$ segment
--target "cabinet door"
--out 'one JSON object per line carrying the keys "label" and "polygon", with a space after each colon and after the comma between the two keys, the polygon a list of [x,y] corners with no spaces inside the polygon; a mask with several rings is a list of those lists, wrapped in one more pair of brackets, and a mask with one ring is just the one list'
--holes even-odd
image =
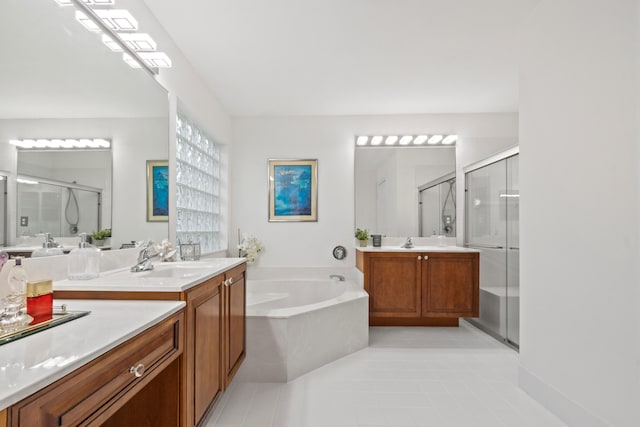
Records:
{"label": "cabinet door", "polygon": [[246,265],[243,264],[227,272],[225,283],[225,320],[226,324],[225,329],[226,336],[225,343],[225,386],[228,385],[239,368],[245,356],[245,343],[246,327],[245,323],[246,295],[246,284],[245,279]]}
{"label": "cabinet door", "polygon": [[423,262],[422,281],[425,298],[423,302],[423,316],[438,317],[477,317],[479,312],[479,257],[477,253],[427,253],[427,259]]}
{"label": "cabinet door", "polygon": [[421,266],[421,254],[415,253],[389,253],[373,253],[367,254],[368,264],[365,268],[366,288],[370,295],[370,316],[375,317],[420,317],[421,288],[420,284]]}
{"label": "cabinet door", "polygon": [[193,332],[192,359],[193,367],[190,373],[193,384],[192,390],[193,408],[195,420],[194,425],[198,423],[222,389],[221,367],[222,331],[222,292],[223,276],[217,276],[194,289],[188,296]]}

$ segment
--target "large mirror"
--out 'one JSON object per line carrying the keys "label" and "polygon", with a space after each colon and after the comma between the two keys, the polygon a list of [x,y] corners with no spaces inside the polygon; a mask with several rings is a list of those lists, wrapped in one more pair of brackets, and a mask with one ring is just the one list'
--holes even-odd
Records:
{"label": "large mirror", "polygon": [[[72,236],[81,232],[91,233],[98,228],[112,228],[112,248],[134,240],[150,239],[159,240],[168,236],[168,223],[146,222],[146,160],[168,160],[169,125],[167,92],[146,71],[129,67],[122,59],[122,54],[113,52],[103,44],[99,34],[88,32],[74,17],[74,6],[60,7],[54,0],[4,0],[0,6],[0,51],[3,59],[0,71],[0,169],[8,172],[7,203],[6,228],[6,245],[16,244],[18,236],[49,232],[56,236]],[[35,139],[40,138],[103,138],[112,141],[111,149],[104,151],[57,152],[53,151],[27,152],[8,144],[10,139]],[[36,190],[33,185],[18,183],[16,179],[24,177],[41,178],[44,184]],[[100,193],[96,200],[90,193],[93,189]],[[39,205],[37,209],[32,205],[37,198]]]}
{"label": "large mirror", "polygon": [[390,237],[427,236],[434,234],[456,237],[455,164],[455,147],[448,146],[394,147],[383,147],[357,147],[355,151],[355,227],[367,229],[372,233]]}

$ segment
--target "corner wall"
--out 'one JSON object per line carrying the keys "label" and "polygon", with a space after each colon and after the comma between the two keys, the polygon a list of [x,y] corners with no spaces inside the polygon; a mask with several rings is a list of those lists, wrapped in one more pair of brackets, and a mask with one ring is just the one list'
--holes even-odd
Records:
{"label": "corner wall", "polygon": [[638,70],[640,21],[637,0],[569,0],[561,1],[541,0],[524,31],[520,81],[521,249],[521,387],[573,426],[640,426],[638,407],[640,398],[639,282],[639,147],[640,143]]}

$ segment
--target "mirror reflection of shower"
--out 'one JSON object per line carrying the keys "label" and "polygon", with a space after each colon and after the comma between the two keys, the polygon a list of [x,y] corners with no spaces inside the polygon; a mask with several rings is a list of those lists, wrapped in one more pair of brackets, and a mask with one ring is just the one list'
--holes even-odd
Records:
{"label": "mirror reflection of shower", "polygon": [[455,173],[450,173],[419,187],[419,235],[425,237],[433,235],[441,235],[449,237],[456,237],[456,184]]}
{"label": "mirror reflection of shower", "polygon": [[[71,187],[67,187],[67,200],[65,208],[65,220],[69,226],[69,230],[70,234],[75,235],[78,233],[78,224],[80,220],[80,216],[79,207],[76,195],[74,191]],[[74,180],[73,182],[75,185],[76,183]]]}

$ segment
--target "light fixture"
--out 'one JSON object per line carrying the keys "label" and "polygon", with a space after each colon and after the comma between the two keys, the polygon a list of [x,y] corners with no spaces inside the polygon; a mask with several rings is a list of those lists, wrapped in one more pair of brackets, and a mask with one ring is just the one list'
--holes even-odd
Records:
{"label": "light fixture", "polygon": [[[121,33],[120,37],[128,47],[137,52],[148,52],[155,51],[157,46],[154,40],[147,33]],[[103,43],[113,51],[117,52],[121,52],[123,51],[122,47],[109,36],[103,33],[102,38]]]}
{"label": "light fixture", "polygon": [[109,140],[101,138],[64,139],[55,138],[51,139],[39,138],[41,139],[13,139],[8,142],[11,144],[22,149],[72,149],[76,148],[89,149],[101,149],[110,148],[111,144]]}
{"label": "light fixture", "polygon": [[450,145],[456,142],[458,138],[458,136],[456,135],[448,135],[442,140],[442,144],[445,145]]}
{"label": "light fixture", "polygon": [[34,180],[30,180],[21,178],[17,178],[16,181],[19,183],[33,185],[39,184],[39,182]]}
{"label": "light fixture", "polygon": [[432,135],[428,140],[427,143],[431,145],[434,145],[440,143],[443,139],[443,135],[437,134],[436,135]]}
{"label": "light fixture", "polygon": [[[126,9],[97,9],[93,11],[97,17],[101,19],[104,24],[110,29],[115,32],[124,31],[136,31],[138,28],[138,22]],[[99,26],[88,15],[83,12],[78,10],[75,14],[76,19],[89,30],[93,32],[99,32],[100,30]]]}
{"label": "light fixture", "polygon": [[389,135],[385,140],[385,145],[394,145],[398,140],[398,136],[394,135]]}
{"label": "light fixture", "polygon": [[393,146],[397,144],[401,146],[419,146],[425,144],[432,145],[441,145],[454,146],[458,139],[458,136],[454,134],[434,134],[430,136],[427,134],[419,134],[414,137],[413,135],[401,135],[394,134],[390,135],[374,135],[376,136],[358,135],[355,138],[355,143],[357,147],[378,146],[384,143],[385,146]]}
{"label": "light fixture", "polygon": [[[114,5],[114,0],[82,0],[85,4],[89,5],[102,6],[109,6]],[[55,0],[58,5],[63,6],[72,6],[73,2],[70,0]]]}
{"label": "light fixture", "polygon": [[102,42],[112,50],[118,52],[124,52],[123,59],[127,64],[134,68],[144,68],[153,75],[158,74],[158,68],[168,68],[172,67],[172,61],[166,53],[156,51],[157,45],[148,33],[137,33],[138,27],[138,22],[128,10],[106,8],[102,7],[114,5],[114,0],[55,0],[59,5],[64,6],[72,5],[76,7],[75,17],[82,25],[90,31],[98,33],[102,32]]}
{"label": "light fixture", "polygon": [[400,137],[399,145],[409,145],[413,139],[413,136],[407,135]]}
{"label": "light fixture", "polygon": [[[172,65],[170,58],[166,54],[162,52],[139,52],[139,55],[148,66],[156,68],[170,68]],[[133,68],[140,68],[141,66],[132,56],[126,53],[123,53],[123,60],[129,65]]]}
{"label": "light fixture", "polygon": [[427,135],[418,135],[414,140],[414,145],[420,145],[427,141],[428,137]]}

